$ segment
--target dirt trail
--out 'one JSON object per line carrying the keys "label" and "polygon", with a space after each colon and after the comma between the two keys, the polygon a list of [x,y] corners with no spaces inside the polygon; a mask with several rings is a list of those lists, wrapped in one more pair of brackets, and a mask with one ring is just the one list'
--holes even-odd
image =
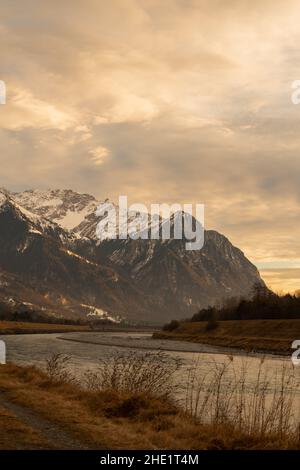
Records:
{"label": "dirt trail", "polygon": [[67,432],[60,427],[60,426],[49,421],[43,417],[41,417],[35,412],[25,407],[12,402],[6,398],[2,392],[0,392],[0,404],[5,408],[16,416],[20,421],[29,426],[34,430],[42,434],[42,435],[48,442],[51,448],[65,450],[87,450],[88,448],[86,445],[74,438]]}

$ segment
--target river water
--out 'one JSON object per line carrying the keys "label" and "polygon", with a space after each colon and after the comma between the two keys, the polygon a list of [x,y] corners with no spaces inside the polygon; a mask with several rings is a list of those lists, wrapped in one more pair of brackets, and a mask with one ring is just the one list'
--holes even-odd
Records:
{"label": "river water", "polygon": [[0,336],[0,339],[5,341],[7,349],[7,360],[22,365],[34,365],[44,368],[46,359],[53,354],[60,353],[70,356],[70,368],[73,374],[79,377],[88,370],[96,370],[102,359],[108,359],[117,353],[127,354],[131,351],[141,352],[150,351],[154,352],[163,351],[170,359],[177,358],[181,360],[182,366],[176,373],[175,381],[181,386],[181,400],[185,395],[190,369],[196,370],[196,374],[202,377],[206,374],[210,374],[215,368],[221,367],[225,363],[230,363],[230,369],[229,376],[238,374],[242,369],[246,371],[246,386],[251,394],[259,369],[263,365],[264,374],[268,375],[268,392],[270,396],[274,391],[274,387],[278,385],[278,378],[283,367],[287,369],[294,376],[292,388],[295,395],[294,410],[300,409],[300,366],[294,368],[290,358],[286,357],[268,355],[264,356],[258,355],[247,355],[228,348],[224,348],[179,341],[152,339],[151,333],[135,332],[76,332],[72,333],[65,333],[13,335]]}

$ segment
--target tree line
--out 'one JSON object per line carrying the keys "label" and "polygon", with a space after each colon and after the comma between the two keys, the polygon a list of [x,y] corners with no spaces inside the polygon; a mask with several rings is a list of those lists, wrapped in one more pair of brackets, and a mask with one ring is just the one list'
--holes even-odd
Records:
{"label": "tree line", "polygon": [[193,322],[200,321],[208,321],[213,319],[226,321],[227,320],[271,319],[300,319],[300,292],[298,291],[294,294],[279,295],[259,284],[254,285],[252,294],[249,299],[230,299],[220,308],[214,307],[210,307],[200,310],[189,320]]}

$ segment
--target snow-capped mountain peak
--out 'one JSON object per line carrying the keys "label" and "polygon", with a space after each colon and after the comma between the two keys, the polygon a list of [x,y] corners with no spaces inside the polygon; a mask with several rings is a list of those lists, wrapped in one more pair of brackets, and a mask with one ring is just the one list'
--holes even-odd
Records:
{"label": "snow-capped mountain peak", "polygon": [[59,224],[62,228],[70,231],[77,227],[84,220],[86,216],[95,211],[97,206],[97,201],[93,196],[86,194],[81,194],[68,189],[64,190],[59,189],[53,190],[37,190],[28,190],[16,193],[11,193],[14,200],[19,204],[28,210],[34,213]]}
{"label": "snow-capped mountain peak", "polygon": [[[90,305],[102,311],[136,319],[149,319],[159,321],[188,316],[201,308],[221,302],[228,297],[249,297],[255,282],[265,286],[255,266],[250,263],[240,250],[236,248],[223,236],[216,232],[206,231],[204,249],[193,251],[186,250],[185,239],[174,237],[167,240],[155,239],[133,240],[132,236],[125,239],[105,239],[101,244],[96,236],[96,226],[106,213],[97,209],[100,203],[92,196],[68,190],[32,190],[16,193],[0,190],[0,233],[1,237],[0,266],[6,271],[16,276],[22,275],[30,288],[38,286],[41,295],[51,291],[54,304],[60,307],[61,295],[72,305]],[[168,224],[172,231],[189,221],[196,222],[192,215],[180,211],[173,214],[169,222],[159,216],[156,222],[159,232]],[[132,234],[141,229],[133,214],[128,213],[126,232]],[[148,233],[150,220],[146,213],[144,231]],[[117,224],[119,217],[119,207],[113,204]],[[103,200],[107,208],[111,206],[108,200]],[[124,232],[121,224],[119,235]],[[67,225],[70,230],[62,229]]]}

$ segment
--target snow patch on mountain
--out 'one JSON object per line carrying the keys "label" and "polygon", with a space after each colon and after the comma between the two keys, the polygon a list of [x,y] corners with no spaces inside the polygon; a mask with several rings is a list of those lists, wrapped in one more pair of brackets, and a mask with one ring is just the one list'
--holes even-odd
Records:
{"label": "snow patch on mountain", "polygon": [[82,307],[88,310],[87,317],[94,317],[98,318],[102,320],[106,320],[110,321],[114,323],[119,323],[123,320],[122,319],[119,315],[114,316],[110,314],[106,311],[100,308],[98,308],[94,306],[84,304],[80,304],[81,306]]}
{"label": "snow patch on mountain", "polygon": [[91,208],[90,206],[86,207],[80,211],[76,212],[72,210],[69,209],[63,218],[57,219],[57,221],[61,227],[70,231],[72,230],[80,224],[90,212],[94,210],[94,207]]}

